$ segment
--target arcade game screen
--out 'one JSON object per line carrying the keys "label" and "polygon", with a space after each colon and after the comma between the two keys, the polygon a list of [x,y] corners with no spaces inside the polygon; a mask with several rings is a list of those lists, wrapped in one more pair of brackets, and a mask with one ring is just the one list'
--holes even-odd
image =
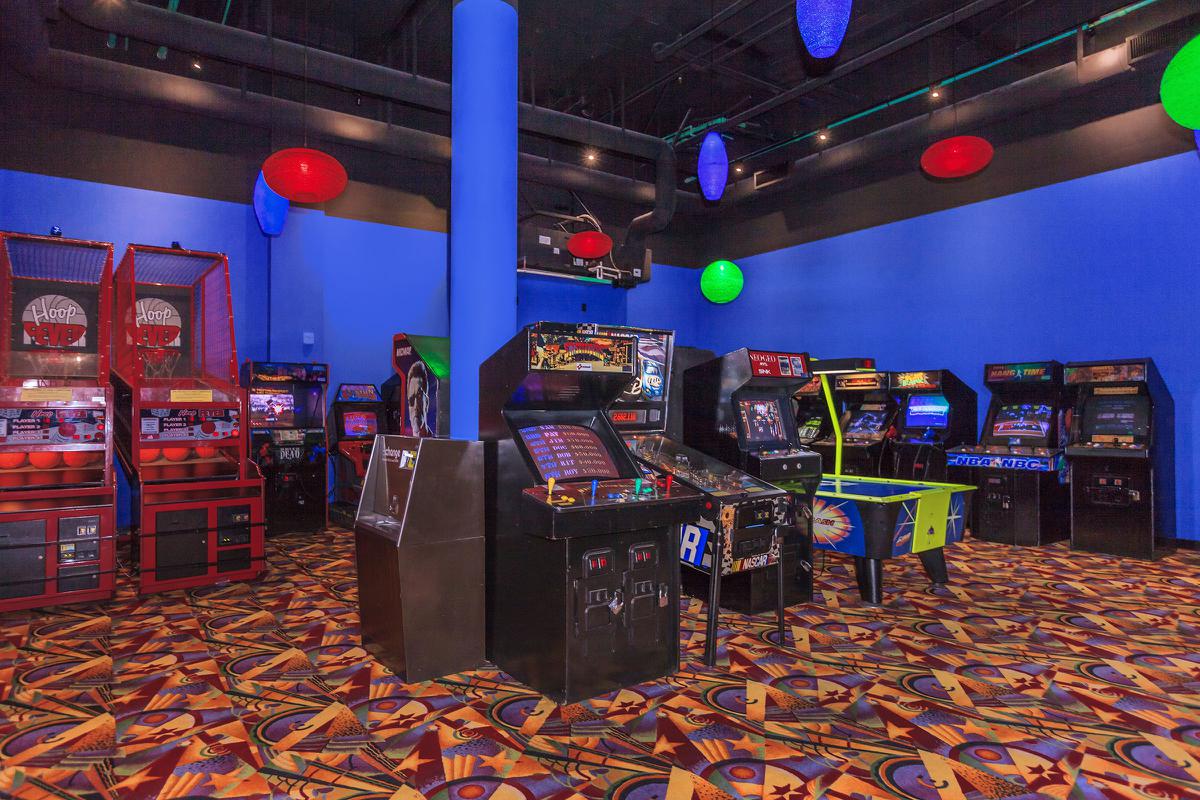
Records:
{"label": "arcade game screen", "polygon": [[801,440],[810,441],[817,438],[820,434],[823,421],[823,417],[819,416],[810,416],[799,426],[797,435]]}
{"label": "arcade game screen", "polygon": [[1029,438],[1044,439],[1049,435],[1053,410],[1049,405],[1039,404],[1005,404],[998,410],[993,423],[992,437],[1001,439],[1016,438]]}
{"label": "arcade game screen", "polygon": [[846,436],[871,436],[881,432],[886,418],[885,412],[859,409],[852,412],[846,431]]}
{"label": "arcade game screen", "polygon": [[273,427],[294,427],[295,416],[294,409],[294,396],[289,392],[250,392],[249,399],[251,426],[260,428]]}
{"label": "arcade game screen", "polygon": [[377,417],[375,412],[365,411],[348,411],[343,413],[343,428],[344,436],[348,438],[355,438],[373,436],[377,433]]}
{"label": "arcade game screen", "polygon": [[610,452],[598,435],[591,429],[581,425],[561,424],[549,424],[519,429],[519,435],[533,460],[543,481],[554,480],[616,479],[620,477]]}
{"label": "arcade game screen", "polygon": [[747,443],[782,442],[786,441],[786,435],[780,403],[779,399],[743,399],[738,401],[741,426]]}
{"label": "arcade game screen", "polygon": [[905,413],[905,428],[942,429],[948,428],[949,423],[950,406],[947,399],[942,395],[913,395],[908,398]]}
{"label": "arcade game screen", "polygon": [[1150,428],[1150,406],[1148,398],[1139,396],[1098,396],[1090,398],[1085,407],[1083,426],[1084,432],[1093,438],[1121,438],[1148,437]]}

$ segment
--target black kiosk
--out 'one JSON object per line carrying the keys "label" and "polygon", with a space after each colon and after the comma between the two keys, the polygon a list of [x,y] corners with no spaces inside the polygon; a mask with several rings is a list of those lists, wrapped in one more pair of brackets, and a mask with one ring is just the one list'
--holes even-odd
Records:
{"label": "black kiosk", "polygon": [[485,442],[488,597],[488,656],[499,668],[560,703],[569,703],[676,672],[679,658],[678,528],[700,514],[701,495],[680,483],[662,487],[644,475],[605,413],[636,377],[636,337],[578,334],[576,326],[541,323],[525,328],[480,366],[480,436]]}
{"label": "black kiosk", "polygon": [[977,393],[949,370],[926,371],[890,373],[890,390],[899,404],[897,437],[893,440],[891,464],[884,464],[884,477],[905,480],[943,482],[947,480],[947,450],[958,446],[977,444]]}
{"label": "black kiosk", "polygon": [[246,361],[242,365],[241,383],[248,390],[251,430],[248,452],[264,476],[265,530],[267,535],[324,530],[327,524],[328,477],[325,423],[328,366],[324,364]]}
{"label": "black kiosk", "polygon": [[386,417],[386,429],[389,434],[424,437],[438,436],[449,437],[449,406],[450,402],[449,381],[449,339],[444,337],[420,336],[401,333],[393,335],[392,358],[393,375],[381,385]]}
{"label": "black kiosk", "polygon": [[1174,458],[1174,402],[1152,359],[1140,359],[1066,364],[1065,383],[1075,394],[1070,440],[1066,453],[1070,469],[1071,491],[1071,548],[1148,560],[1174,548],[1175,531]]}
{"label": "black kiosk", "polygon": [[1067,478],[1063,450],[1066,432],[1063,424],[1065,413],[1062,364],[1053,361],[985,365],[984,380],[992,395],[979,446],[965,445],[948,449],[947,463],[952,475],[960,470],[967,472],[966,482],[978,486],[971,531],[976,538],[1004,544],[1037,546],[1063,540],[1069,535]]}
{"label": "black kiosk", "polygon": [[810,601],[812,594],[811,554],[812,550],[811,526],[813,499],[821,480],[821,457],[800,444],[791,402],[797,390],[812,379],[807,356],[802,354],[750,350],[744,348],[689,368],[684,374],[683,389],[685,397],[684,435],[686,443],[791,493],[794,497],[795,524],[784,539],[782,556],[785,585],[785,602],[789,605]]}
{"label": "black kiosk", "polygon": [[383,404],[379,390],[372,384],[354,384],[344,383],[339,385],[331,409],[333,418],[328,432],[329,446],[334,466],[334,490],[329,512],[331,522],[346,527],[354,525],[363,483],[376,435],[382,432]]}
{"label": "black kiosk", "polygon": [[701,514],[683,526],[680,537],[681,583],[686,594],[709,601],[704,661],[710,666],[715,662],[717,613],[719,607],[751,612],[776,608],[780,641],[783,635],[782,571],[778,568],[785,529],[795,524],[790,494],[678,441],[666,434],[673,380],[668,364],[672,364],[674,333],[670,331],[610,326],[581,326],[584,333],[637,335],[639,379],[609,409],[609,416],[635,456],[652,471],[652,478],[664,486],[677,480],[703,494],[706,500]]}

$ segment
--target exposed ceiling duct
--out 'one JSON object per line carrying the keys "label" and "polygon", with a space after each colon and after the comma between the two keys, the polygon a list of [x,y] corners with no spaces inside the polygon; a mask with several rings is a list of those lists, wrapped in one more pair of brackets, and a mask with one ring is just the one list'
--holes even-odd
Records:
{"label": "exposed ceiling duct", "polygon": [[[451,90],[449,84],[127,0],[26,0],[19,3],[8,27],[25,30],[9,31],[19,49],[5,47],[16,69],[66,88],[168,106],[265,127],[276,125],[295,128],[303,126],[304,108],[300,104],[216,84],[49,48],[44,21],[55,5],[73,19],[92,28],[246,66],[308,79],[335,87],[444,112],[450,110]],[[655,162],[655,185],[522,153],[521,177],[530,181],[654,205],[652,210],[634,219],[627,227],[626,241],[617,254],[623,266],[641,266],[647,237],[668,227],[677,206],[676,161],[673,147],[664,140],[527,104],[520,104],[519,127],[528,133],[582,144]],[[324,137],[441,164],[449,160],[449,138],[312,106],[307,109],[308,127]],[[680,192],[688,202],[700,202],[687,192]]]}

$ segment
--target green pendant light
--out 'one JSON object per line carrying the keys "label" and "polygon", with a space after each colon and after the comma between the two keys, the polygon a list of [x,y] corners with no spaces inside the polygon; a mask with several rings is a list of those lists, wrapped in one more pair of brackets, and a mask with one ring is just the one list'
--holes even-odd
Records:
{"label": "green pendant light", "polygon": [[744,286],[743,274],[739,267],[731,261],[719,260],[710,264],[703,271],[700,282],[702,294],[710,301],[717,304],[723,304],[731,302],[739,296]]}
{"label": "green pendant light", "polygon": [[1166,113],[1176,122],[1185,128],[1200,129],[1200,36],[1194,38],[1177,53],[1168,65],[1163,75],[1160,88],[1160,95]]}

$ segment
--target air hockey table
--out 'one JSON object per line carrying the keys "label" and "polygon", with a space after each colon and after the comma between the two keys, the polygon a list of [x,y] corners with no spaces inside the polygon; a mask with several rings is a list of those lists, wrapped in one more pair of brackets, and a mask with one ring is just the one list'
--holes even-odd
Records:
{"label": "air hockey table", "polygon": [[949,582],[943,547],[962,540],[968,515],[970,494],[976,487],[966,485],[845,476],[824,475],[816,493],[813,510],[813,548],[846,553],[855,557],[857,581],[863,603],[878,606],[882,601],[884,560],[917,553],[932,584],[936,587]]}

